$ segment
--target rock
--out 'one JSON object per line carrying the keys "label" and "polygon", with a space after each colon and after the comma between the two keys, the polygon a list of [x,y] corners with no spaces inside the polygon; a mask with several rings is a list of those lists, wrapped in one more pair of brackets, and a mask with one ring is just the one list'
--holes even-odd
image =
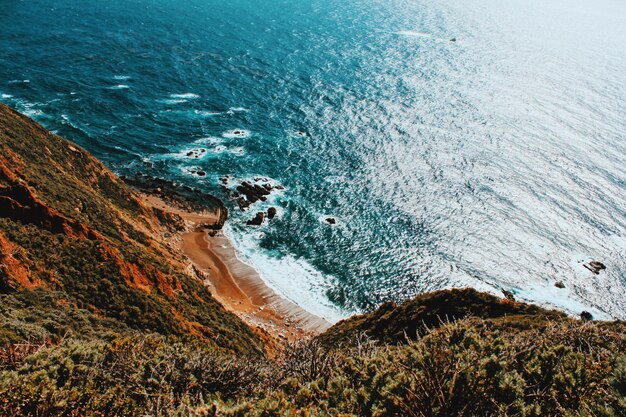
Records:
{"label": "rock", "polygon": [[273,219],[277,213],[277,209],[274,207],[270,207],[267,211],[267,215],[268,219]]}
{"label": "rock", "polygon": [[606,266],[602,263],[598,261],[591,261],[583,265],[584,267],[593,273],[597,275],[598,275],[601,271],[606,269]]}
{"label": "rock", "polygon": [[194,154],[194,152],[192,151],[188,151],[190,152],[187,152],[186,156],[189,157],[193,156]]}
{"label": "rock", "polygon": [[450,42],[455,42],[458,40],[456,38],[452,38],[451,37]]}
{"label": "rock", "polygon": [[332,225],[336,224],[336,219],[331,217],[329,217],[325,219],[327,223],[332,224]]}
{"label": "rock", "polygon": [[265,202],[266,196],[270,194],[272,187],[268,183],[263,186],[256,184],[253,185],[246,181],[244,181],[236,188],[239,193],[245,196],[245,200],[241,198],[238,202],[242,210],[246,208],[250,205],[260,200]]}
{"label": "rock", "polygon": [[586,321],[593,320],[593,316],[590,312],[586,311],[582,311],[580,314],[581,319]]}
{"label": "rock", "polygon": [[265,219],[265,213],[261,212],[258,212],[252,220],[247,221],[247,225],[262,225]]}
{"label": "rock", "polygon": [[225,185],[228,184],[228,177],[223,177],[219,178],[220,182]]}
{"label": "rock", "polygon": [[515,301],[514,294],[510,291],[502,289],[503,290],[501,290],[505,298],[510,301]]}
{"label": "rock", "polygon": [[197,171],[197,175],[200,176],[206,176],[206,172],[202,171]]}
{"label": "rock", "polygon": [[554,286],[561,289],[566,287],[565,286],[563,282],[561,281],[557,281],[554,285],[556,285]]}

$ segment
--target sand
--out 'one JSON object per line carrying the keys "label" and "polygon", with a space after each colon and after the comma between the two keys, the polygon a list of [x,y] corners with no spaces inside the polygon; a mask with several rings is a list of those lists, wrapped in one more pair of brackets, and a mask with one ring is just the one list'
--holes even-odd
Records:
{"label": "sand", "polygon": [[327,321],[318,317],[279,295],[266,284],[255,269],[238,258],[235,249],[229,239],[220,231],[210,233],[206,226],[216,224],[219,218],[219,208],[215,211],[193,212],[171,205],[154,195],[142,195],[142,201],[147,206],[157,208],[179,216],[186,222],[186,229],[177,236],[170,237],[176,244],[194,268],[204,279],[212,294],[225,308],[234,313],[252,327],[268,333],[278,341],[296,341],[308,338],[321,333],[332,325]]}

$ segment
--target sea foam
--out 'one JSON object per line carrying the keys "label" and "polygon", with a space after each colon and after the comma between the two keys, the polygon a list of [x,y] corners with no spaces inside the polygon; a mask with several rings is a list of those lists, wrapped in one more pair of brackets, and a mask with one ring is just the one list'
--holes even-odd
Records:
{"label": "sea foam", "polygon": [[333,304],[324,293],[328,290],[327,283],[331,282],[331,277],[324,276],[306,261],[301,259],[297,259],[290,255],[280,257],[272,257],[258,245],[259,236],[255,236],[248,231],[240,232],[227,223],[224,230],[226,236],[233,242],[238,258],[244,262],[254,267],[267,285],[284,298],[288,299],[308,311],[333,323],[349,316],[351,312],[343,311]]}

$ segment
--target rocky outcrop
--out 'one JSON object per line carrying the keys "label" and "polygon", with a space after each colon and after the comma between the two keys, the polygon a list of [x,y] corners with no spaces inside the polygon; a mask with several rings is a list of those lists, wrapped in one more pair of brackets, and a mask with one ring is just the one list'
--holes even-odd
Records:
{"label": "rocky outcrop", "polygon": [[582,311],[580,314],[580,318],[583,320],[588,321],[593,320],[593,316],[590,312],[586,311]]}
{"label": "rocky outcrop", "polygon": [[258,185],[260,184],[252,184],[246,181],[244,181],[236,188],[239,193],[245,198],[243,199],[239,199],[238,201],[240,208],[244,209],[254,203],[258,201],[266,201],[266,196],[270,195],[272,188],[270,184]]}
{"label": "rocky outcrop", "polygon": [[75,220],[66,217],[54,209],[49,207],[35,196],[33,190],[27,186],[17,183],[7,187],[0,188],[0,217],[6,218],[26,224],[31,224],[56,234],[63,234],[67,236],[94,240],[103,238],[100,234],[81,223]]}
{"label": "rocky outcrop", "polygon": [[257,226],[262,225],[265,219],[265,213],[263,212],[258,212],[252,220],[247,221],[247,225],[253,225]]}
{"label": "rocky outcrop", "polygon": [[501,291],[505,298],[509,301],[515,301],[515,299],[514,294],[510,291],[503,289]]}
{"label": "rocky outcrop", "polygon": [[281,190],[285,188],[280,185],[272,185],[269,179],[265,178],[255,178],[253,182],[249,181],[243,181],[233,190],[227,187],[228,182],[228,178],[224,177],[220,180],[223,185],[221,186],[225,193],[235,200],[241,211],[245,211],[247,209],[253,204],[259,201],[267,201],[267,197],[275,190]]}
{"label": "rocky outcrop", "polygon": [[274,207],[270,207],[267,211],[267,215],[268,219],[272,219],[275,217],[277,213],[277,209]]}
{"label": "rocky outcrop", "polygon": [[591,261],[583,265],[584,267],[596,275],[598,275],[601,271],[606,269],[606,266],[602,263],[598,261]]}

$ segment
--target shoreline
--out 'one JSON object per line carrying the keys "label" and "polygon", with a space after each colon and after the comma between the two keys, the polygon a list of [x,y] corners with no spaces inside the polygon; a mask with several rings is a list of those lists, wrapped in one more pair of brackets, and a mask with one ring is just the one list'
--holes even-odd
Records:
{"label": "shoreline", "polygon": [[235,314],[253,329],[269,334],[278,342],[292,342],[312,337],[321,333],[333,324],[317,316],[275,292],[261,277],[258,271],[238,257],[235,248],[230,240],[221,229],[225,217],[219,206],[214,210],[197,211],[179,207],[156,195],[140,191],[141,202],[146,206],[181,218],[185,224],[184,229],[164,238],[184,255],[189,264],[190,270],[204,280],[212,295],[228,310]]}

